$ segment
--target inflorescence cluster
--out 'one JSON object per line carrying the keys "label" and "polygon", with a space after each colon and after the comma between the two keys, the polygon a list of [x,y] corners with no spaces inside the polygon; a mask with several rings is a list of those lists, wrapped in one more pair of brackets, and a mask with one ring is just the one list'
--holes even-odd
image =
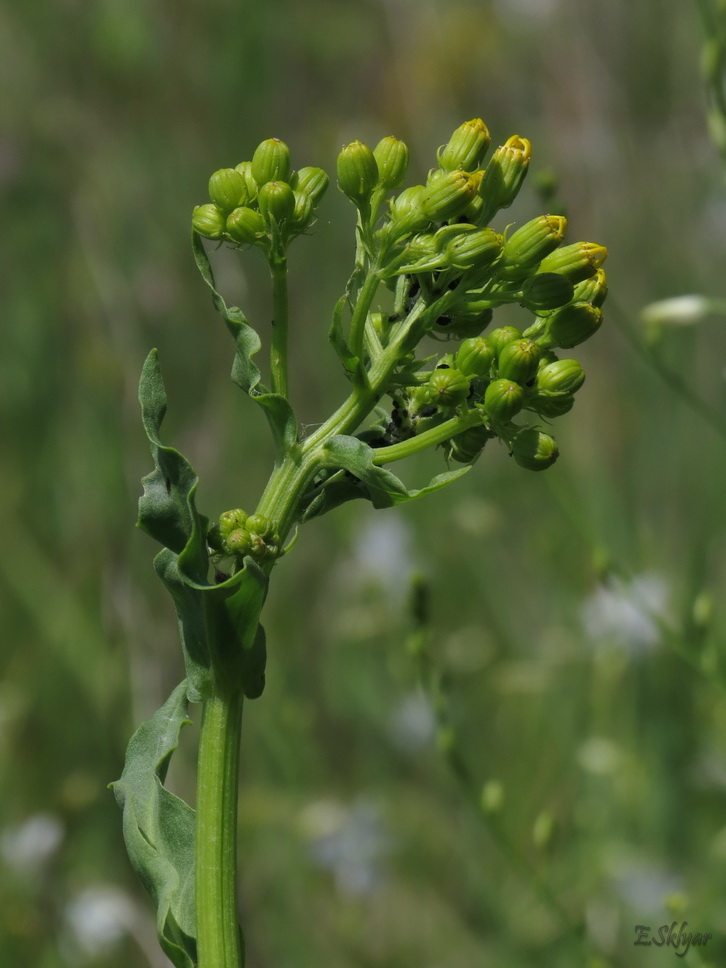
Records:
{"label": "inflorescence cluster", "polygon": [[[570,410],[586,375],[578,361],[559,354],[584,342],[599,329],[607,287],[602,265],[608,253],[602,245],[586,242],[563,244],[567,221],[561,215],[541,215],[515,228],[492,229],[490,221],[515,200],[529,168],[531,148],[527,139],[514,135],[487,157],[491,138],[483,120],[474,119],[459,126],[437,155],[437,164],[424,183],[398,191],[408,168],[408,149],[401,140],[386,136],[373,150],[358,140],[343,148],[337,160],[338,186],[358,211],[356,265],[337,316],[347,308],[351,320],[346,335],[338,317],[330,338],[359,396],[358,417],[376,413],[375,425],[342,428],[375,449],[378,464],[398,459],[429,445],[442,446],[448,461],[475,462],[490,438],[502,439],[518,464],[533,471],[550,467],[558,457],[558,447],[545,425]],[[209,183],[210,202],[194,209],[192,226],[199,235],[237,247],[259,247],[271,264],[284,259],[289,242],[312,226],[317,206],[329,183],[321,168],[292,169],[289,148],[280,140],[270,139],[259,144],[251,161],[213,173]],[[244,554],[269,557],[272,535],[254,538],[243,528],[231,531],[217,547],[233,554],[234,535],[243,535]],[[515,303],[532,315],[519,329],[511,325],[490,328],[496,308]],[[442,355],[418,356],[424,336],[448,343]]]}

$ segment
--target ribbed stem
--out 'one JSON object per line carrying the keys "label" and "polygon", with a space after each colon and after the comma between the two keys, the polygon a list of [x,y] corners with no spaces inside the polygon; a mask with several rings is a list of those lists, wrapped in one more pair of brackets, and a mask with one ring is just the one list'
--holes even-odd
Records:
{"label": "ribbed stem", "polygon": [[288,290],[287,261],[285,257],[274,257],[270,263],[273,301],[273,320],[271,350],[271,380],[273,392],[288,398],[288,369],[287,346],[288,324]]}
{"label": "ribbed stem", "polygon": [[217,695],[205,702],[201,730],[198,759],[196,849],[196,889],[198,968],[244,968],[244,950],[237,909],[236,851],[237,845],[237,804],[240,742],[243,696],[241,692],[230,696]]}

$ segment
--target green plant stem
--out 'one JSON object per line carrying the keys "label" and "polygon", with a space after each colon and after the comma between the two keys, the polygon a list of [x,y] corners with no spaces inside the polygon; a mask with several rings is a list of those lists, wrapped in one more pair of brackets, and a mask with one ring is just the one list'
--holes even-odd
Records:
{"label": "green plant stem", "polygon": [[376,268],[371,268],[368,273],[358,296],[351,321],[349,344],[351,352],[363,362],[365,326],[368,313],[379,284],[379,280]]}
{"label": "green plant stem", "polygon": [[199,747],[196,813],[196,889],[198,968],[244,968],[244,953],[237,909],[237,807],[241,727],[243,696],[240,691],[233,694],[217,694],[204,704]]}
{"label": "green plant stem", "polygon": [[286,256],[272,255],[270,262],[270,268],[272,285],[273,305],[272,335],[270,360],[272,391],[288,398],[288,371],[287,348],[288,320],[288,284],[287,263]]}
{"label": "green plant stem", "polygon": [[452,417],[442,423],[407,440],[388,446],[377,448],[373,460],[374,464],[381,465],[402,459],[428,448],[444,442],[459,433],[473,426],[480,425],[482,421],[480,412],[476,410],[470,410],[466,414]]}
{"label": "green plant stem", "polygon": [[[325,466],[324,445],[334,435],[351,433],[359,426],[379,400],[397,363],[407,352],[409,343],[416,344],[420,338],[420,330],[425,327],[427,316],[439,316],[450,294],[446,294],[428,307],[422,301],[416,304],[378,359],[371,364],[366,385],[358,385],[330,418],[311,435],[289,451],[282,462],[274,469],[256,510],[273,521],[283,541],[294,522],[298,504],[315,474]],[[361,322],[360,337],[364,336],[367,313],[378,286],[376,271],[371,267],[361,288],[353,318]],[[443,431],[442,441],[479,421],[479,416],[456,418],[456,426]],[[439,442],[439,437],[428,437],[424,446]],[[413,442],[407,442],[412,453],[421,448]],[[376,462],[399,459],[390,455]],[[423,433],[418,439],[425,439]],[[442,428],[434,428],[437,433]]]}

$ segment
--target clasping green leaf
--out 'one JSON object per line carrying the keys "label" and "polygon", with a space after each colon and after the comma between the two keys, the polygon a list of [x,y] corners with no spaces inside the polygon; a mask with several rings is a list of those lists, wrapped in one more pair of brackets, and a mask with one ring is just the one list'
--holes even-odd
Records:
{"label": "clasping green leaf", "polygon": [[123,834],[131,864],[156,906],[157,933],[161,947],[176,968],[196,968],[195,846],[195,811],[163,786],[171,756],[178,745],[181,728],[191,722],[187,717],[187,682],[183,681],[159,710],[136,730],[129,743],[122,777],[110,785],[123,815]]}

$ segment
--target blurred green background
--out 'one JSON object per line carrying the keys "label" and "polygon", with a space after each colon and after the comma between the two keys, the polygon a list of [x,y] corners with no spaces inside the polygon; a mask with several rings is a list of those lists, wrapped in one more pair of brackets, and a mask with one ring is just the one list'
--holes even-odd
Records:
{"label": "blurred green background", "polygon": [[[653,354],[717,413],[723,413],[726,333],[719,319],[667,331],[656,349],[638,352],[640,308],[655,299],[689,292],[725,296],[726,196],[718,155],[708,136],[699,60],[703,36],[695,3],[618,0],[306,0],[299,2],[39,0],[0,6],[2,246],[1,416],[0,965],[21,968],[160,966],[150,906],[128,867],[109,781],[120,775],[127,737],[183,676],[172,608],[150,565],[155,546],[133,527],[140,478],[151,466],[135,400],[138,372],[149,347],[158,346],[170,397],[166,434],[201,474],[200,507],[207,514],[253,505],[270,469],[271,452],[263,417],[228,380],[232,347],[190,257],[188,220],[212,170],[248,159],[259,140],[276,135],[291,144],[294,165],[333,166],[342,143],[396,134],[412,148],[411,181],[420,181],[454,126],[483,116],[497,145],[516,132],[533,141],[533,172],[509,217],[524,220],[548,208],[537,191],[537,175],[555,171],[570,223],[568,238],[606,243],[611,297],[602,331],[579,353],[589,377],[573,412],[555,425],[563,456],[547,475],[528,474],[494,446],[458,486],[401,510],[376,512],[354,504],[312,524],[276,573],[265,617],[270,653],[266,694],[246,708],[240,814],[241,896],[250,968],[430,968],[657,965],[670,955],[664,948],[634,946],[634,925],[682,922],[715,938],[682,960],[690,966],[723,964],[726,952],[726,695],[723,687],[725,438],[656,373]],[[313,237],[296,242],[292,254],[292,388],[303,422],[320,422],[346,389],[325,338],[330,310],[346,281],[353,249],[353,207],[331,189]],[[469,798],[437,749],[434,711],[407,647],[412,574],[425,574],[431,593],[430,651],[475,793],[485,785],[489,814]],[[265,332],[271,308],[262,260],[221,250],[215,263],[220,289]],[[173,789],[193,799],[194,727],[172,765]],[[413,485],[444,468],[436,453],[401,473]]]}

